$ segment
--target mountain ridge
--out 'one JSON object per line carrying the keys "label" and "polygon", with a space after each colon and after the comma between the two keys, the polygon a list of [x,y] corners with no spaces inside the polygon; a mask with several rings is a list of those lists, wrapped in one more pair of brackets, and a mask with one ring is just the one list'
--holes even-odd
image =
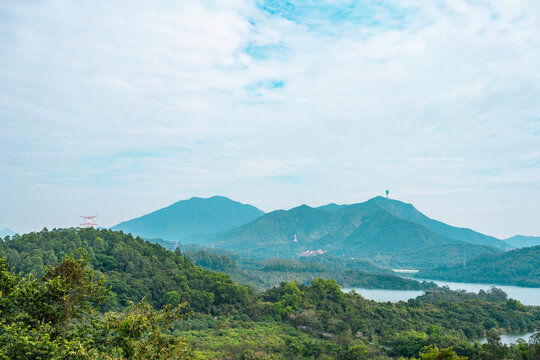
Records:
{"label": "mountain ridge", "polygon": [[213,196],[209,198],[194,197],[176,202],[168,206],[136,218],[119,223],[110,229],[119,230],[146,238],[174,241],[187,241],[193,238],[234,228],[247,223],[261,216],[264,212],[251,205],[241,203],[222,196]]}
{"label": "mountain ridge", "polygon": [[[514,247],[507,242],[488,235],[483,234],[468,228],[452,226],[437,220],[428,217],[418,210],[412,204],[393,199],[390,199],[382,196],[378,196],[365,201],[375,203],[386,210],[399,217],[404,219],[427,227],[441,235],[449,238],[475,244],[492,246],[501,249],[509,249]],[[336,211],[355,204],[342,205],[334,203],[330,203],[316,208],[331,211]]]}
{"label": "mountain ridge", "polygon": [[160,238],[169,242],[171,247],[179,242],[203,245],[237,252],[247,257],[262,258],[275,257],[296,258],[307,251],[320,250],[341,257],[375,257],[385,266],[408,266],[421,268],[434,267],[440,264],[467,260],[484,253],[494,253],[511,246],[503,241],[466,228],[457,228],[432,219],[421,213],[411,204],[379,196],[361,203],[342,205],[332,203],[317,207],[311,207],[304,204],[288,210],[277,210],[266,213],[250,205],[243,204],[221,196],[208,198],[192,197],[140,217],[116,225],[111,229],[126,231],[158,243]]}
{"label": "mountain ridge", "polygon": [[511,245],[502,240],[496,238],[492,236],[485,235],[468,228],[451,226],[440,221],[432,219],[417,210],[412,204],[379,196],[367,201],[374,201],[378,204],[394,214],[410,221],[423,225],[444,236],[455,239],[475,244],[493,246],[501,249],[510,248]]}
{"label": "mountain ridge", "polygon": [[[358,256],[366,257],[380,255],[384,256],[416,252],[416,258],[422,257],[421,250],[432,250],[441,246],[449,247],[452,253],[461,260],[470,258],[484,252],[497,252],[494,248],[482,245],[471,244],[463,241],[445,237],[424,226],[396,216],[375,202],[369,200],[363,203],[339,206],[332,211],[303,205],[287,210],[277,210],[266,214],[250,223],[237,228],[207,237],[203,242],[208,246],[214,246],[241,253],[244,256],[262,258],[273,256],[295,258],[305,251],[321,249],[334,255],[343,257]],[[428,266],[434,266],[433,261]]]}
{"label": "mountain ridge", "polygon": [[513,236],[513,237],[505,239],[506,242],[517,248],[530,247],[540,245],[540,236],[533,236],[517,235]]}

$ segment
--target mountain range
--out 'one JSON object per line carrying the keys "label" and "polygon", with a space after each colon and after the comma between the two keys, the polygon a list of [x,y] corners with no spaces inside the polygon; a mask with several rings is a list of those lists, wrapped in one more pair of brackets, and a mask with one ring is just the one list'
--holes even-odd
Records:
{"label": "mountain range", "polygon": [[521,235],[517,235],[515,236],[504,240],[511,245],[516,248],[530,247],[540,245],[540,237],[528,236]]}
{"label": "mountain range", "polygon": [[190,199],[177,202],[169,206],[140,217],[113,226],[111,230],[121,230],[126,233],[131,233],[149,239],[161,239],[170,241],[193,242],[205,235],[231,229],[246,224],[265,213],[253,206],[240,203],[221,196],[215,196],[210,198],[202,198],[194,197]]}
{"label": "mountain range", "polygon": [[[466,229],[474,235],[476,244],[443,235],[441,229],[447,233],[462,233],[461,229],[446,225],[442,227],[438,222],[432,223],[419,212],[416,218],[421,219],[424,223],[415,222],[397,215],[401,213],[411,216],[416,209],[411,205],[381,197],[377,197],[363,203],[315,208],[304,205],[288,210],[279,210],[268,213],[250,223],[234,229],[205,237],[202,242],[208,246],[224,248],[238,253],[246,257],[260,258],[275,257],[296,258],[306,251],[321,250],[334,256],[366,258],[387,266],[405,266],[426,267],[444,263],[466,260],[483,253],[499,253],[498,249],[507,245],[503,242]],[[430,258],[425,254],[437,254]]]}
{"label": "mountain range", "polygon": [[505,242],[469,229],[454,227],[429,218],[417,210],[413,205],[381,197],[374,198],[362,203],[347,205],[330,204],[315,208],[305,205],[288,210],[278,210],[266,213],[250,205],[242,204],[221,196],[206,199],[196,198],[182,201],[144,216],[118,224],[112,228],[150,239],[161,239],[191,243],[234,251],[245,257],[258,258],[280,257],[297,259],[303,253],[317,251],[341,258],[366,258],[386,267],[406,267],[423,268],[467,260],[481,254],[499,252],[512,246]]}

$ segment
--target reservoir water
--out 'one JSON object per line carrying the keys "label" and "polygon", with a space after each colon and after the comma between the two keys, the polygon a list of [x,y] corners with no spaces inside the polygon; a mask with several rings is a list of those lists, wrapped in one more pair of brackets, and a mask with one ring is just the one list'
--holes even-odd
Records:
{"label": "reservoir water", "polygon": [[[462,283],[443,281],[424,279],[414,279],[421,281],[423,280],[435,282],[439,287],[447,286],[452,290],[464,290],[477,293],[481,290],[488,290],[492,287],[496,287],[502,290],[511,298],[519,300],[522,304],[540,306],[540,288],[532,288],[513,286],[509,286],[490,284]],[[391,302],[406,301],[412,298],[422,295],[424,291],[402,290],[363,289],[361,288],[342,288],[342,291],[349,292],[353,290],[365,298],[379,302]],[[533,334],[532,332],[524,334],[509,334],[501,335],[501,343],[508,345],[517,342],[520,338],[528,342]],[[487,338],[477,339],[481,343],[487,343]]]}
{"label": "reservoir water", "polygon": [[447,286],[452,290],[464,290],[477,293],[481,290],[488,290],[492,287],[498,288],[504,291],[508,296],[510,298],[518,300],[524,305],[529,305],[540,306],[540,288],[535,288],[489,284],[461,283],[435,280],[419,279],[415,280],[423,280],[435,282],[439,286]]}
{"label": "reservoir water", "polygon": [[[460,283],[444,281],[424,279],[415,279],[421,281],[423,280],[435,282],[438,286],[447,286],[452,290],[465,290],[469,292],[473,292],[478,293],[481,289],[488,290],[492,287],[497,287],[507,293],[508,297],[518,300],[525,305],[531,305],[540,306],[540,288],[532,288],[513,286],[509,286],[490,284]],[[380,302],[389,302],[405,301],[418,296],[422,295],[423,291],[395,290],[365,289],[358,288],[343,288],[344,293],[353,290],[357,293],[368,299]]]}
{"label": "reservoir water", "polygon": [[[520,334],[510,334],[500,335],[501,341],[501,343],[507,345],[515,343],[520,339],[524,339],[528,343],[534,333],[530,332],[532,333]],[[487,338],[483,338],[478,340],[478,342],[482,344],[487,343]]]}

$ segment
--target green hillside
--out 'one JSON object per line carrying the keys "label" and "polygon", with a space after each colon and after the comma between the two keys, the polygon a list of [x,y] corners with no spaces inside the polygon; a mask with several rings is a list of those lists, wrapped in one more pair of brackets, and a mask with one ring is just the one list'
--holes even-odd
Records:
{"label": "green hillside", "polygon": [[[524,306],[498,290],[472,294],[436,288],[408,302],[382,303],[367,300],[355,293],[343,293],[335,279],[313,279],[309,285],[288,282],[258,294],[248,287],[238,285],[225,274],[204,270],[196,266],[178,250],[172,252],[152,243],[116,231],[88,229],[64,229],[44,231],[15,236],[0,243],[0,264],[0,357],[8,359],[218,359],[410,359],[458,359],[453,352],[472,360],[505,358],[514,359],[535,359],[540,352],[536,340],[511,347],[502,346],[497,339],[498,329],[511,333],[532,331],[540,327],[540,307]],[[311,262],[283,261],[260,261],[261,271],[312,271],[323,265]],[[489,331],[491,341],[486,345],[472,345],[471,338],[485,335]],[[359,279],[359,271],[345,272],[352,280]],[[157,309],[139,301],[144,297]],[[231,268],[231,262],[223,261],[222,266]],[[76,249],[82,249],[88,256],[81,255]],[[23,273],[16,275],[9,266]]]}
{"label": "green hillside", "polygon": [[297,281],[299,283],[309,283],[316,278],[335,279],[339,285],[347,288],[356,287],[371,289],[426,290],[437,286],[433,283],[413,281],[395,275],[391,270],[379,267],[369,261],[357,260],[340,261],[325,255],[299,259],[270,258],[261,260],[241,258],[233,254],[226,254],[205,249],[194,251],[185,251],[184,254],[196,265],[209,270],[224,272],[231,275],[231,278],[241,284],[249,285],[261,291],[266,290],[279,285],[283,282]]}
{"label": "green hillside", "polygon": [[399,217],[421,225],[441,235],[451,239],[460,240],[468,243],[491,246],[503,249],[510,247],[508,243],[493,237],[482,234],[470,229],[451,226],[436,220],[430,218],[421,213],[411,204],[405,203],[397,200],[389,199],[380,196],[370,200],[395,215]]}
{"label": "green hillside", "polygon": [[420,278],[425,278],[447,280],[462,282],[491,283],[506,285],[512,285],[534,287],[540,287],[540,246],[532,247],[515,250],[499,254],[485,254],[464,262],[442,266],[431,269],[420,271],[416,276]]}
{"label": "green hillside", "polygon": [[[486,245],[502,249],[510,247],[509,243],[490,236],[482,234],[470,229],[455,227],[430,218],[420,212],[411,204],[402,202],[398,200],[390,199],[380,196],[371,199],[367,202],[372,202],[396,216],[409,221],[423,226],[445,237],[452,239],[480,245]],[[320,209],[331,211],[341,209],[345,207],[355,205],[340,205],[333,203],[318,207]]]}
{"label": "green hillside", "polygon": [[[314,208],[304,205],[287,211],[281,210],[266,214],[252,222],[238,228],[215,235],[208,236],[205,241],[206,245],[225,249],[239,253],[242,257],[255,258],[280,257],[297,258],[305,251],[322,249],[332,256],[350,258],[354,257],[373,258],[375,262],[382,261],[383,265],[388,267],[403,266],[427,267],[436,264],[468,259],[483,253],[494,253],[498,251],[494,248],[482,245],[476,245],[445,237],[424,226],[404,219],[395,215],[383,208],[375,201],[369,201],[364,203],[339,207],[332,210]],[[437,256],[427,258],[426,253]]]}
{"label": "green hillside", "polygon": [[44,274],[44,266],[57,265],[66,255],[75,253],[79,248],[88,253],[90,264],[99,273],[107,275],[106,285],[111,287],[113,295],[108,300],[106,307],[110,309],[119,309],[125,307],[131,301],[139,301],[145,297],[155,306],[161,306],[167,303],[172,291],[181,292],[183,300],[188,301],[194,310],[203,312],[216,311],[221,307],[242,306],[248,301],[248,289],[233,282],[228,275],[204,270],[196,266],[178,251],[169,251],[158,245],[119,232],[104,229],[98,230],[90,229],[63,229],[18,235],[14,235],[9,241],[0,242],[0,258],[6,257],[8,262],[18,272],[40,276]]}
{"label": "green hillside", "polygon": [[231,229],[248,223],[265,213],[251,205],[243,204],[221,196],[215,196],[210,198],[200,198],[194,197],[188,200],[180,201],[169,206],[132,220],[126,221],[112,227],[111,230],[118,230],[148,239],[157,239],[186,242],[196,239],[200,236]]}

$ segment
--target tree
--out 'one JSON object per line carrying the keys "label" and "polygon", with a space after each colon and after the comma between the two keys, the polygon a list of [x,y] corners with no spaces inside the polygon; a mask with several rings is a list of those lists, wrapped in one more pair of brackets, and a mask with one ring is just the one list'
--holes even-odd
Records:
{"label": "tree", "polygon": [[174,320],[183,319],[185,316],[184,311],[186,303],[181,304],[177,307],[166,307],[160,312],[147,303],[142,302],[140,303],[132,303],[124,316],[120,317],[110,314],[106,317],[105,328],[109,342],[122,350],[121,352],[126,359],[187,359],[191,358],[191,353],[188,347],[188,343],[186,339],[179,337],[165,334],[162,330]]}
{"label": "tree", "polygon": [[494,327],[488,331],[487,336],[487,344],[484,346],[488,349],[489,355],[489,359],[497,360],[503,358],[506,351],[506,348],[502,345],[500,336],[498,331]]}
{"label": "tree", "polygon": [[459,356],[453,351],[451,347],[444,349],[439,349],[432,345],[428,345],[430,346],[425,346],[422,350],[419,355],[419,360],[467,360],[468,358]]}
{"label": "tree", "polygon": [[80,251],[77,258],[69,254],[57,267],[50,267],[45,270],[45,275],[38,279],[21,277],[15,274],[13,269],[9,269],[5,258],[0,259],[0,359],[119,359],[189,359],[190,355],[186,339],[167,335],[163,331],[170,322],[184,318],[185,302],[174,308],[167,307],[159,312],[146,303],[132,304],[124,315],[108,314],[104,319],[98,314],[97,307],[106,300],[109,290],[103,286],[104,279],[88,268],[88,258]]}

